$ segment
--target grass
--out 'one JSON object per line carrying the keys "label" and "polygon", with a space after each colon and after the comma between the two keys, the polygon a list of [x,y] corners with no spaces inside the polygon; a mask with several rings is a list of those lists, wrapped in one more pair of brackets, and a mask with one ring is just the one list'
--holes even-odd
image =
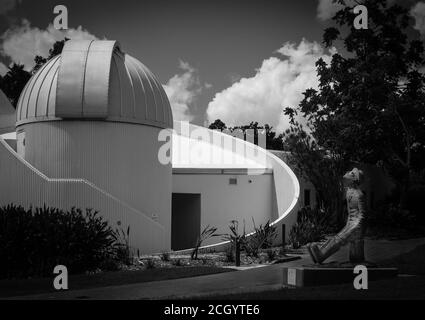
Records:
{"label": "grass", "polygon": [[[132,271],[125,271],[103,272],[89,275],[85,274],[75,275],[70,275],[68,281],[69,289],[72,290],[109,286],[129,284],[182,278],[199,276],[233,271],[232,269],[204,266],[197,266],[195,267],[163,268]],[[8,297],[52,292],[56,292],[53,288],[53,283],[54,275],[49,278],[41,278],[10,280],[0,280],[0,298]]]}

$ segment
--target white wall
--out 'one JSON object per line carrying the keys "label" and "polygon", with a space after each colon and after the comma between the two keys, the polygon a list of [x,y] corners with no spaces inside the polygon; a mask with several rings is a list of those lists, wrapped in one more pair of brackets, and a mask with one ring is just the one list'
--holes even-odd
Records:
{"label": "white wall", "polygon": [[[54,179],[84,179],[150,218],[156,221],[169,231],[171,227],[171,195],[172,181],[171,164],[163,165],[158,161],[158,150],[162,143],[158,142],[158,133],[160,129],[156,127],[134,124],[99,121],[47,121],[22,125],[18,127],[18,141],[20,132],[25,132],[25,145],[23,151],[18,146],[18,152],[24,155],[24,159],[47,176]],[[166,232],[166,242],[171,243],[170,232]],[[136,228],[130,228],[135,232],[145,232]]]}
{"label": "white wall", "polygon": [[[229,150],[262,165],[265,171],[272,171],[270,194],[268,198],[275,207],[272,224],[275,225],[278,231],[277,242],[280,242],[282,238],[282,225],[285,225],[286,231],[286,239],[288,235],[288,231],[296,221],[298,210],[300,206],[299,200],[300,194],[300,187],[298,179],[292,171],[283,160],[270,152],[255,145],[234,137]],[[190,137],[195,130],[199,133],[200,131],[204,131],[202,136],[212,136],[212,130],[193,125],[187,130],[183,127],[179,121],[174,121],[174,127],[175,133],[185,136]],[[219,131],[218,135],[222,135],[224,139],[229,136]],[[251,201],[246,197],[240,197],[241,201]],[[251,216],[249,214],[245,215],[245,220],[250,220]],[[215,244],[221,241],[219,239],[214,239]],[[248,168],[250,173],[254,170]],[[257,177],[259,176],[253,173],[253,176]],[[226,214],[230,215],[233,213],[229,212]],[[175,185],[173,182],[173,191]]]}
{"label": "white wall", "polygon": [[[173,193],[201,193],[201,230],[208,225],[213,226],[218,228],[217,233],[221,234],[225,234],[229,233],[229,221],[238,219],[241,233],[243,232],[243,221],[245,220],[247,233],[253,231],[252,217],[257,225],[276,220],[278,216],[277,211],[276,201],[274,197],[274,183],[272,174],[255,175],[237,174],[218,174],[211,170],[212,173],[190,174],[178,173],[179,171],[175,170],[173,176]],[[204,245],[221,242],[221,238],[217,237],[204,243]],[[237,184],[233,185],[229,184],[229,178],[237,178]]]}
{"label": "white wall", "polygon": [[74,206],[81,208],[96,208],[110,224],[114,228],[118,227],[117,223],[121,222],[122,228],[131,225],[130,245],[144,252],[159,252],[170,247],[168,236],[170,232],[161,225],[135,209],[83,179],[52,179],[46,176],[24,160],[0,137],[0,205],[4,206],[11,203],[25,207],[36,206],[42,207],[44,205],[60,208],[67,210]]}

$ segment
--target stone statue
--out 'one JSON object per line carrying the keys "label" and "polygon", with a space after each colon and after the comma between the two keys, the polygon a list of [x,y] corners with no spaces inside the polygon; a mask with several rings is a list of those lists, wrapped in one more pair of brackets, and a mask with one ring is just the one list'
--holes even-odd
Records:
{"label": "stone statue", "polygon": [[363,180],[363,172],[356,168],[354,168],[343,176],[346,187],[346,197],[348,213],[348,218],[345,226],[337,235],[330,239],[320,247],[316,243],[308,244],[307,246],[309,253],[313,261],[320,264],[342,247],[349,243],[350,245],[349,261],[353,263],[363,262],[365,260],[364,253],[364,242],[363,238],[365,229],[365,218],[366,203],[364,194],[360,187]]}

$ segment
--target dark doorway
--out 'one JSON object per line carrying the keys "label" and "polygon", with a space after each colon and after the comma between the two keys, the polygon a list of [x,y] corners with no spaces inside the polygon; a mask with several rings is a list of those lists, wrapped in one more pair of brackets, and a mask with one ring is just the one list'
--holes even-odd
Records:
{"label": "dark doorway", "polygon": [[172,215],[171,238],[171,246],[172,250],[180,250],[194,247],[195,244],[200,233],[201,215],[201,194],[172,193]]}

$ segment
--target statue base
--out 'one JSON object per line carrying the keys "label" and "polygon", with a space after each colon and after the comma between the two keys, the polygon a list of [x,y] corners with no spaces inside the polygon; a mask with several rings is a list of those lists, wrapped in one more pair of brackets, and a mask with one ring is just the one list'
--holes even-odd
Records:
{"label": "statue base", "polygon": [[380,267],[374,263],[366,262],[362,262],[355,264],[348,262],[339,263],[337,262],[332,262],[320,265],[314,264],[297,267],[289,267],[283,268],[283,285],[286,287],[306,287],[330,285],[334,285],[353,282],[355,278],[358,274],[354,273],[354,268],[358,265],[362,265],[367,268],[368,276],[368,281],[392,278],[397,277],[398,273],[398,269],[389,267]]}

